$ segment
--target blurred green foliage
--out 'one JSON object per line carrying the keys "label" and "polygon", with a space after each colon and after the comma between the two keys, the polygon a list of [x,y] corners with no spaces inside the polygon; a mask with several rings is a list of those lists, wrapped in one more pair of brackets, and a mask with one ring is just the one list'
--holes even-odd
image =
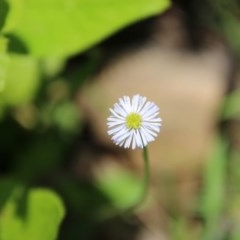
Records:
{"label": "blurred green foliage", "polygon": [[205,187],[203,190],[202,210],[201,208],[202,214],[205,218],[205,227],[203,235],[203,239],[215,239],[220,233],[219,225],[221,224],[221,216],[223,212],[226,198],[226,188],[227,166],[227,151],[228,147],[222,138],[216,139],[216,144],[213,148],[213,150],[209,157],[206,165],[204,183]]}
{"label": "blurred green foliage", "polygon": [[103,173],[99,178],[98,182],[97,183],[98,188],[105,193],[105,194],[112,203],[115,208],[124,211],[124,210],[138,202],[138,200],[141,195],[142,187],[141,181],[126,170],[119,168],[115,168],[117,169],[111,169],[108,171],[103,172]]}
{"label": "blurred green foliage", "polygon": [[240,111],[239,107],[240,97],[240,90],[238,89],[236,90],[235,90],[230,94],[227,97],[225,101],[223,110],[222,117],[224,119],[239,119],[240,117]]}

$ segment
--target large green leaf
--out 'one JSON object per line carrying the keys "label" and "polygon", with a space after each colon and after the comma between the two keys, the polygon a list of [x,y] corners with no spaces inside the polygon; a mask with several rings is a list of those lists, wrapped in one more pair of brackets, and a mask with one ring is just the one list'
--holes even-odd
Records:
{"label": "large green leaf", "polygon": [[58,229],[61,222],[64,216],[65,212],[63,204],[59,197],[56,194],[49,190],[43,189],[35,189],[23,194],[23,188],[17,187],[11,197],[7,202],[1,213],[0,218],[0,240],[5,240],[53,240],[57,238]]}
{"label": "large green leaf", "polygon": [[26,103],[32,100],[34,97],[39,85],[39,72],[38,61],[34,58],[29,56],[16,54],[10,54],[9,57],[9,62],[6,77],[5,85],[4,89],[2,93],[2,98],[5,104],[10,105],[17,105]]}
{"label": "large green leaf", "polygon": [[161,13],[170,5],[169,0],[17,0],[8,0],[10,7],[9,17],[5,31],[9,32],[15,36],[21,44],[25,44],[30,53],[40,56],[56,55],[57,56],[66,56],[77,53],[93,45],[127,25],[144,18]]}

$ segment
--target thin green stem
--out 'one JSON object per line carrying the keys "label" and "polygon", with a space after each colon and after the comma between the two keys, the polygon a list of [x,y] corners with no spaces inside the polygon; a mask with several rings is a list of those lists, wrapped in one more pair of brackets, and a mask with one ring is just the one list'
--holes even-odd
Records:
{"label": "thin green stem", "polygon": [[147,194],[149,182],[150,175],[149,158],[148,151],[147,147],[144,147],[143,150],[144,169],[144,174],[143,185],[143,189],[141,198],[139,200],[139,204],[141,204],[144,200]]}
{"label": "thin green stem", "polygon": [[143,150],[143,156],[144,170],[143,185],[141,194],[138,200],[133,206],[129,207],[126,211],[127,214],[131,214],[132,213],[142,204],[146,197],[148,189],[150,175],[149,158],[148,151],[147,147],[144,147]]}

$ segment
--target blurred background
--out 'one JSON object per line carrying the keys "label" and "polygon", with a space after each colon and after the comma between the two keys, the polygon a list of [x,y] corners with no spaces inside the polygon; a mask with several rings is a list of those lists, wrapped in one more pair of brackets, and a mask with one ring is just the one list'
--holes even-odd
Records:
{"label": "blurred background", "polygon": [[[240,240],[240,234],[240,39],[240,3],[236,0],[191,0],[174,0],[0,0],[0,240],[193,240]],[[107,134],[106,121],[110,107],[124,95],[131,96],[138,93],[159,105],[163,124],[157,140],[149,145],[151,179],[148,194],[143,204],[130,215],[124,216],[122,212],[137,201],[141,192],[143,173],[142,154],[140,150],[125,150],[114,145]]]}

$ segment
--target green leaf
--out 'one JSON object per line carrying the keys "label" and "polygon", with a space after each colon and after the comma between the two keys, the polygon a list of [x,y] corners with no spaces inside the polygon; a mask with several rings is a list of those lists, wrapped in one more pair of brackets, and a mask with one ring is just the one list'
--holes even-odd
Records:
{"label": "green leaf", "polygon": [[[161,13],[169,7],[171,1],[167,0],[123,0],[119,1],[115,0],[21,0],[17,1],[13,0],[8,0],[11,8],[8,21],[9,23],[5,30],[19,39],[31,53],[40,56],[47,56],[51,55],[62,56],[68,56],[77,53],[86,49],[107,37],[122,28],[132,23],[144,18]],[[13,31],[9,31],[9,29],[14,29]]]}
{"label": "green leaf", "polygon": [[141,196],[142,186],[142,182],[135,176],[128,171],[124,169],[120,168],[113,168],[109,169],[105,169],[104,173],[101,174],[97,183],[97,187],[107,196],[116,208],[121,209],[126,209],[134,204],[138,202],[139,197]]}
{"label": "green leaf", "polygon": [[5,86],[3,93],[2,92],[4,102],[9,105],[18,105],[26,103],[31,101],[34,97],[38,88],[39,84],[39,73],[38,62],[35,58],[24,55],[11,54],[10,56],[9,64],[6,77]]}
{"label": "green leaf", "polygon": [[53,240],[57,238],[58,229],[61,222],[65,214],[65,212],[63,204],[59,197],[53,192],[49,190],[43,189],[34,189],[24,193],[23,188],[17,187],[11,199],[7,203],[3,209],[1,213],[0,220],[0,240],[5,240]]}
{"label": "green leaf", "polygon": [[76,107],[72,102],[68,101],[62,103],[57,106],[53,113],[53,122],[62,130],[66,132],[75,132],[79,124],[79,114]]}
{"label": "green leaf", "polygon": [[239,119],[240,117],[240,108],[239,104],[240,100],[240,92],[238,89],[234,91],[231,94],[226,97],[223,108],[222,117],[224,119]]}
{"label": "green leaf", "polygon": [[213,150],[210,154],[209,158],[207,162],[204,174],[204,186],[202,206],[202,214],[205,220],[205,224],[204,235],[203,239],[214,239],[219,231],[217,227],[219,223],[222,211],[223,211],[225,194],[226,180],[226,171],[227,151],[228,147],[225,139],[219,137],[216,141],[216,145],[214,146]]}
{"label": "green leaf", "polygon": [[15,189],[16,183],[13,179],[10,179],[0,178],[0,194],[1,192],[0,197],[0,220],[1,218],[1,211],[2,209],[5,205],[9,198],[12,194],[14,187]]}

